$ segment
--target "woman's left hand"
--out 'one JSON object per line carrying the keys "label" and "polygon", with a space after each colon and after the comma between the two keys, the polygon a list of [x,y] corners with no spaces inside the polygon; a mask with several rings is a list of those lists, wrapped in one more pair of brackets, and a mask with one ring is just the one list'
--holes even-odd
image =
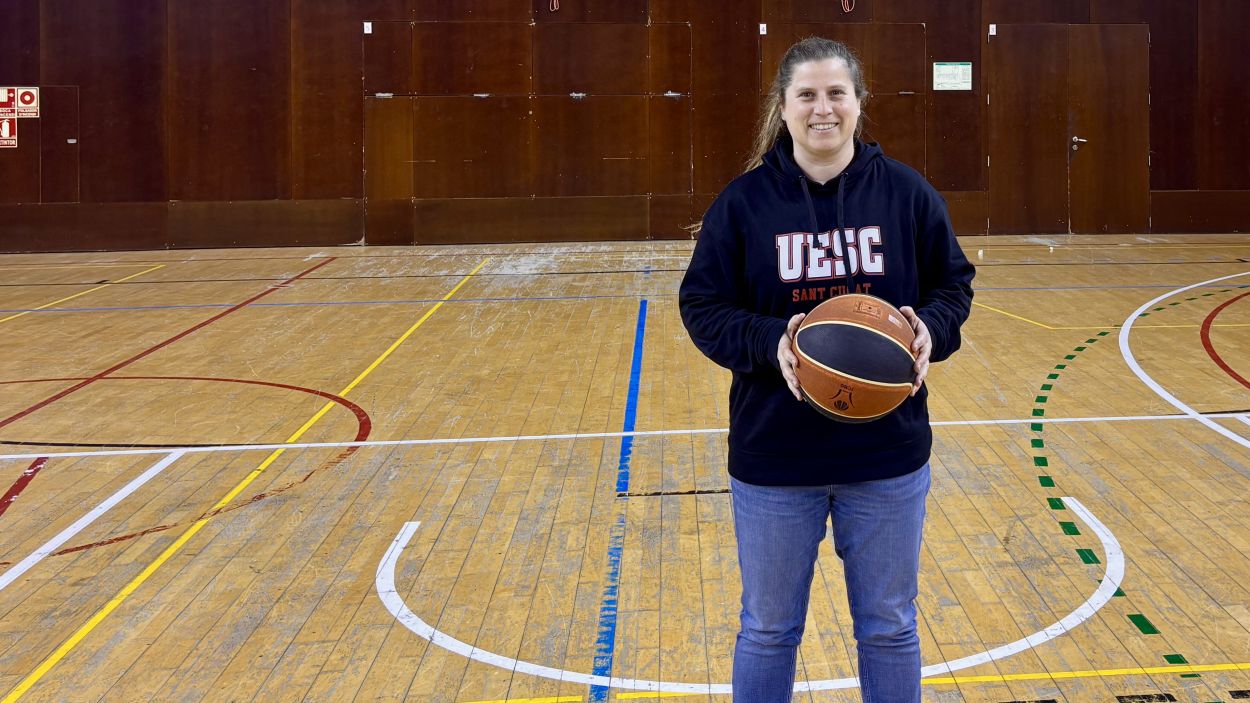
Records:
{"label": "woman's left hand", "polygon": [[904,306],[899,309],[915,333],[915,338],[911,346],[911,350],[916,357],[914,366],[915,378],[910,396],[914,396],[919,390],[927,375],[932,347],[932,340],[925,324],[915,313],[911,306]]}

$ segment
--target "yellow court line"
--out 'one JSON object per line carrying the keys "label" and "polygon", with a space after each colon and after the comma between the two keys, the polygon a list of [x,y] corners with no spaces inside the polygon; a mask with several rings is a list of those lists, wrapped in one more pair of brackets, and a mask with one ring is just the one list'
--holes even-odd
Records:
{"label": "yellow court line", "polygon": [[137,265],[133,263],[98,263],[86,262],[81,264],[65,265],[43,265],[35,264],[24,266],[16,266],[0,267],[0,270],[11,271],[22,271],[37,270],[60,269],[104,268],[132,268]]}
{"label": "yellow court line", "polygon": [[[1050,330],[1102,330],[1121,327],[1120,324],[1097,326],[1052,326],[1019,316],[1004,310],[973,301],[973,305],[984,308],[1021,321]],[[1196,328],[1201,326],[1197,324],[1175,324],[1173,325],[1135,325],[1133,329],[1189,328]],[[1250,323],[1224,323],[1222,324],[1213,324],[1212,327],[1248,327]]]}
{"label": "yellow court line", "polygon": [[[12,703],[18,700],[83,639],[204,527],[213,516],[228,504],[280,456],[286,449],[276,449],[264,461],[211,508],[206,515],[195,522],[138,575],[123,587],[116,595],[11,691],[0,703]],[[395,342],[337,395],[344,396],[358,384],[390,355],[488,262],[484,259]],[[287,439],[284,443],[294,443],[337,403],[329,402],[319,412]]]}
{"label": "yellow court line", "polygon": [[45,309],[82,296],[109,286],[118,283],[140,276],[166,266],[161,264],[131,275],[90,289],[58,300],[30,310],[25,311],[0,319],[1,323],[29,314],[32,312]]}
{"label": "yellow court line", "polygon": [[[938,685],[1036,680],[1062,680],[1084,678],[1158,674],[1164,675],[1209,672],[1250,670],[1250,662],[1206,665],[1183,665],[1092,670],[1083,670],[1064,672],[1044,672],[1020,674],[970,676],[934,677],[922,679],[922,685]],[[511,698],[487,701],[476,701],[471,703],[580,703],[585,700],[583,696],[562,696],[542,698]],[[710,695],[705,693],[630,692],[615,694],[617,700],[668,698]]]}

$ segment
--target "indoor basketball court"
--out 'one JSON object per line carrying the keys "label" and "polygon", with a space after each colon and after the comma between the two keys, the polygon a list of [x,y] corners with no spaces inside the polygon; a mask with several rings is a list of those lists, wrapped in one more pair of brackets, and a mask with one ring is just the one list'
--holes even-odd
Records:
{"label": "indoor basketball court", "polygon": [[[696,350],[679,316],[677,292],[695,245],[686,229],[741,168],[761,94],[788,44],[811,33],[842,39],[863,55],[873,92],[868,138],[921,172],[945,196],[961,247],[978,271],[961,350],[928,372],[934,444],[918,603],[924,701],[991,703],[1227,703],[1250,698],[1250,241],[1250,95],[1236,74],[1248,10],[1235,2],[780,0],[726,2],[549,0],[299,2],[19,0],[12,22],[0,23],[0,85],[14,86],[0,162],[0,423],[0,701],[424,701],[454,703],[579,703],[670,700],[727,703],[741,591],[726,461],[730,374]],[[840,562],[826,539],[817,564],[794,701],[859,702],[856,653]]]}

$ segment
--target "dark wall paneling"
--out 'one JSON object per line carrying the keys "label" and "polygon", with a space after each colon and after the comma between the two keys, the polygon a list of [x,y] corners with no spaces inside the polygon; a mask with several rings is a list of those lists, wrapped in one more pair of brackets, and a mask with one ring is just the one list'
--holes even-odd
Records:
{"label": "dark wall paneling", "polygon": [[647,9],[647,0],[531,0],[534,20],[538,23],[574,23],[589,22],[646,24],[648,20]]}
{"label": "dark wall paneling", "polygon": [[756,0],[725,0],[721,2],[696,2],[692,4],[692,70],[693,90],[695,94],[735,94],[757,90],[759,26],[760,3]]}
{"label": "dark wall paneling", "polygon": [[364,202],[357,200],[320,200],[316,201],[272,200],[241,202],[169,202],[167,243],[170,248],[199,248],[277,246],[331,246],[358,243],[364,236]]}
{"label": "dark wall paneling", "polygon": [[583,99],[564,97],[536,97],[533,101],[534,129],[534,152],[542,157],[535,160],[535,195],[543,196],[635,195],[647,193],[648,154],[646,97],[591,96]]}
{"label": "dark wall paneling", "polygon": [[737,94],[701,94],[696,92],[692,97],[693,107],[692,119],[694,186],[695,193],[717,193],[742,172],[752,144],[754,128],[760,108],[760,98],[753,92]]}
{"label": "dark wall paneling", "polygon": [[[348,3],[339,3],[351,6],[361,21],[413,21],[416,13],[415,6],[426,4],[440,0],[353,0]],[[313,0],[321,3],[326,0]],[[456,5],[460,3],[443,3]]]}
{"label": "dark wall paneling", "polygon": [[871,120],[866,125],[863,136],[866,140],[879,142],[887,155],[910,166],[923,174],[926,169],[926,142],[925,137],[926,105],[923,95],[883,95],[874,98],[870,104]]}
{"label": "dark wall paneling", "polygon": [[365,228],[364,243],[368,245],[391,246],[409,246],[415,244],[414,221],[415,208],[412,199],[403,200],[368,200],[365,204]]}
{"label": "dark wall paneling", "polygon": [[874,95],[907,91],[917,93],[926,93],[932,71],[928,67],[926,52],[926,28],[920,24],[873,24],[869,33],[869,48],[867,56],[861,56],[861,61],[867,62],[871,77],[868,88]]}
{"label": "dark wall paneling", "polygon": [[648,35],[649,45],[647,91],[654,94],[662,94],[668,92],[687,94],[691,93],[691,48],[692,34],[689,24],[654,24],[649,27]]}
{"label": "dark wall paneling", "polygon": [[176,200],[262,200],[290,198],[290,9],[288,0],[253,0],[244,4],[233,0],[168,0],[169,52],[168,72],[169,198]]}
{"label": "dark wall paneling", "polygon": [[[873,0],[853,0],[851,12],[844,12],[843,3],[833,0],[768,0],[762,3],[763,22],[774,23],[816,22],[821,23],[845,23],[849,22],[866,23],[873,21]],[[888,3],[892,0],[881,0]]]}
{"label": "dark wall paneling", "polygon": [[365,195],[367,199],[390,200],[412,198],[413,191],[414,130],[413,126],[414,98],[398,97],[394,98],[365,98],[365,151],[364,156],[365,178]]}
{"label": "dark wall paneling", "polygon": [[167,203],[128,203],[124,204],[60,204],[0,206],[0,251],[9,252],[161,249],[166,246]]}
{"label": "dark wall paneling", "polygon": [[988,233],[987,225],[989,213],[988,193],[984,191],[942,191],[941,195],[946,200],[949,214],[956,234],[963,235],[983,235]]}
{"label": "dark wall paneling", "polygon": [[1152,233],[1250,232],[1250,190],[1211,190],[1207,191],[1152,191],[1151,198]]}
{"label": "dark wall paneling", "polygon": [[985,100],[981,95],[964,92],[932,91],[927,96],[929,105],[926,132],[926,177],[938,190],[965,191],[982,191],[986,189],[984,152],[982,146],[981,118]]}
{"label": "dark wall paneling", "polygon": [[648,7],[650,21],[653,25],[659,23],[676,22],[687,23],[692,19],[691,2],[697,3],[701,0],[649,0]]}
{"label": "dark wall paneling", "polygon": [[1198,5],[1191,2],[1161,2],[1157,0],[1090,0],[1091,23],[1148,23],[1150,27],[1150,81],[1152,94],[1158,97],[1150,107],[1151,152],[1151,188],[1155,190],[1177,190],[1198,189],[1195,129],[1202,121],[1195,118],[1195,106],[1198,100]]}
{"label": "dark wall paneling", "polygon": [[413,194],[418,198],[487,197],[526,196],[533,194],[533,177],[530,162],[530,98],[522,96],[495,96],[483,98],[465,96],[461,97],[419,97],[415,99],[415,123],[413,167]]}
{"label": "dark wall paneling", "polygon": [[631,240],[646,238],[649,200],[646,196],[596,197],[415,200],[416,243],[421,244],[452,244],[484,242],[596,241]]}
{"label": "dark wall paneling", "polygon": [[688,97],[649,96],[647,100],[648,110],[648,192],[652,194],[688,194],[692,191],[690,101]]}
{"label": "dark wall paneling", "polygon": [[693,223],[692,208],[692,198],[688,195],[654,195],[649,198],[648,236],[655,239],[689,239],[692,235],[685,228]]}
{"label": "dark wall paneling", "polygon": [[78,89],[74,87],[42,87],[40,96],[41,110],[39,117],[41,201],[45,203],[73,203],[79,201],[79,110]]}
{"label": "dark wall paneling", "polygon": [[362,159],[363,103],[358,97],[361,91],[363,28],[359,8],[353,4],[315,0],[291,0],[292,34],[291,79],[291,163],[292,197],[298,199],[363,197],[363,163]]}
{"label": "dark wall paneling", "polygon": [[168,199],[165,146],[164,90],[166,54],[166,0],[65,0],[44,3],[41,51],[45,85],[78,86],[81,120],[80,130],[81,158],[81,200],[85,202],[159,201]]}
{"label": "dark wall paneling", "polygon": [[630,24],[577,24],[558,23],[536,26],[534,33],[534,92],[541,95],[566,95],[577,92],[599,95],[638,95],[646,92],[648,63],[648,28],[642,25]]}
{"label": "dark wall paneling", "polygon": [[477,93],[527,94],[531,92],[531,45],[533,33],[529,24],[485,22],[416,23],[413,30],[413,92],[424,95],[467,95]]}
{"label": "dark wall paneling", "polygon": [[0,149],[0,203],[39,203],[41,182],[40,167],[41,140],[40,135],[40,120],[32,119],[17,119],[16,124],[18,147]]}
{"label": "dark wall paneling", "polygon": [[373,22],[370,34],[363,34],[363,83],[365,95],[375,95],[379,93],[406,94],[414,93],[414,55],[413,24],[406,22]]}
{"label": "dark wall paneling", "polygon": [[41,83],[40,66],[40,0],[5,0],[3,4],[3,17],[0,21],[0,86],[36,86]]}
{"label": "dark wall paneling", "polygon": [[526,0],[458,0],[451,2],[444,0],[410,0],[414,2],[415,19],[420,22],[477,21],[518,22],[527,23],[531,20],[532,10],[530,3]]}
{"label": "dark wall paneling", "polygon": [[980,71],[980,38],[985,29],[980,20],[982,0],[944,0],[938,3],[931,0],[888,0],[888,2],[878,2],[874,8],[874,21],[880,23],[921,23],[925,25],[929,61],[974,61],[974,74]]}
{"label": "dark wall paneling", "polygon": [[[1246,29],[1250,26],[1250,3],[1243,0],[1199,0],[1198,44],[1199,48],[1198,109],[1194,116],[1199,120],[1197,159],[1199,166],[1199,188],[1205,190],[1250,189],[1250,84],[1245,77],[1247,61]],[[1155,97],[1156,101],[1173,100],[1173,96],[1164,91]]]}
{"label": "dark wall paneling", "polygon": [[1081,24],[1090,22],[1089,0],[985,0],[983,13],[985,24],[994,23],[1042,23]]}

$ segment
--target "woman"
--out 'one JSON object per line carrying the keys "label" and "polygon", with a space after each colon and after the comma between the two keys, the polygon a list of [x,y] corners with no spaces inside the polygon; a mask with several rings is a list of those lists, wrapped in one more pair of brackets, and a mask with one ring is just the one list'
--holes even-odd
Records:
{"label": "woman", "polygon": [[[885,156],[878,145],[858,140],[867,95],[861,63],[843,43],[810,37],[792,46],[783,58],[762,113],[749,170],[729,184],[705,214],[696,248],[680,289],[681,316],[693,341],[709,358],[733,372],[728,461],[743,594],[733,667],[734,701],[744,703],[790,701],[818,547],[832,515],[834,547],[843,564],[857,647],[861,692],[865,703],[920,702],[920,656],[914,603],[932,443],[924,382],[929,363],[946,359],[960,346],[959,328],[970,312],[974,270],[958,246],[942,198],[917,172]],[[822,300],[848,291],[869,293],[895,304],[915,331],[915,377],[911,396],[894,412],[866,424],[838,424],[802,403],[790,341],[804,315]]]}

